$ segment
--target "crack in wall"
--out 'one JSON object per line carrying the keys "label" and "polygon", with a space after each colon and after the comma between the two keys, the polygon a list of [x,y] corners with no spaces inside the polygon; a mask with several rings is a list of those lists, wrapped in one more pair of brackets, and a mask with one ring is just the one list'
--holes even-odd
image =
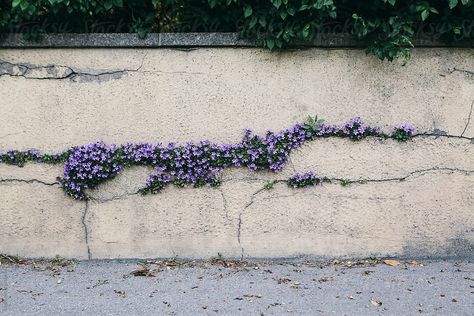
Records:
{"label": "crack in wall", "polygon": [[261,188],[251,195],[250,201],[246,204],[239,214],[238,218],[237,233],[237,239],[238,243],[241,248],[241,259],[245,258],[244,257],[244,248],[242,247],[241,240],[241,232],[243,221],[242,223],[242,218],[243,214],[247,208],[251,206],[254,202],[254,197],[263,191],[267,189],[263,188]]}
{"label": "crack in wall", "polygon": [[136,191],[138,192],[127,192],[123,194],[119,195],[115,195],[109,198],[99,198],[91,196],[87,196],[87,200],[96,202],[101,204],[117,200],[119,200],[132,196],[140,194],[140,192]]}
{"label": "crack in wall", "polygon": [[221,188],[217,187],[216,188],[221,194],[221,195],[223,202],[223,206],[226,219],[229,219],[227,204],[227,199],[226,199],[224,191]]}
{"label": "crack in wall", "polygon": [[470,75],[474,75],[474,71],[469,70],[465,69],[459,68],[454,67],[453,69],[448,72],[448,74],[452,74],[456,72],[458,72]]}
{"label": "crack in wall", "polygon": [[92,259],[92,255],[91,250],[89,243],[89,230],[86,223],[86,217],[88,213],[89,203],[88,201],[85,201],[85,208],[81,220],[84,230],[85,242],[87,250],[88,259],[90,260]]}
{"label": "crack in wall", "polygon": [[[139,72],[143,65],[147,54],[145,54],[139,67],[134,69],[108,70],[102,70],[95,72],[89,72],[76,69],[70,66],[60,65],[50,65],[44,66],[16,63],[0,60],[0,77],[4,76],[17,77],[22,77],[26,79],[43,80],[70,80],[74,82],[78,82],[80,77],[82,81],[90,81],[94,80],[103,81],[114,79],[120,79],[124,74],[132,72]],[[38,71],[46,71],[47,75],[39,76],[34,74]]]}
{"label": "crack in wall", "polygon": [[[433,168],[422,169],[413,171],[404,176],[388,178],[376,179],[364,179],[367,183],[394,182],[400,182],[404,181],[413,176],[417,174],[423,175],[430,172],[437,171],[448,171],[451,173],[459,172],[468,175],[474,173],[474,170],[469,170],[457,168],[443,167],[431,167]],[[261,188],[251,195],[250,200],[241,211],[238,218],[237,237],[238,243],[241,248],[241,257],[243,260],[244,254],[244,249],[241,242],[241,234],[243,222],[242,217],[244,213],[250,206],[254,204],[256,196],[265,191],[269,191],[264,188]],[[274,196],[262,199],[267,200],[278,198],[282,198],[295,196],[296,191],[291,194]],[[332,178],[330,182],[347,182],[347,179],[337,178]],[[361,183],[359,178],[359,180],[349,180],[349,183],[354,184]],[[285,183],[286,180],[279,179],[281,180],[274,180],[274,183]]]}
{"label": "crack in wall", "polygon": [[[432,167],[430,168],[415,170],[403,176],[375,179],[364,179],[365,183],[398,182],[406,181],[409,178],[418,174],[423,175],[433,172],[463,173],[467,175],[473,174],[474,170],[449,167]],[[90,203],[92,201],[99,203],[106,203],[115,200],[126,198],[126,197],[139,194],[139,192],[131,192],[121,195],[117,195],[107,199],[103,199],[90,197],[90,200],[85,200],[85,207],[81,218],[81,222],[83,227],[88,259],[92,259],[92,253],[89,241],[90,233],[90,229],[87,224],[87,219]],[[243,259],[245,255],[245,250],[242,244],[242,228],[244,224],[243,216],[247,209],[254,204],[258,195],[268,190],[264,188],[260,188],[251,195],[248,202],[239,213],[237,225],[237,239],[239,246],[241,249],[241,258]],[[49,186],[59,185],[59,182],[52,182],[50,183],[36,179],[0,179],[0,183],[5,182],[37,183]],[[327,182],[335,183],[333,182],[356,184],[361,183],[361,179],[355,180],[348,180],[341,178],[331,178]],[[226,218],[228,218],[228,202],[222,189],[216,188],[221,191]],[[271,196],[262,200],[290,197],[294,196],[297,190],[295,190],[291,194]],[[258,179],[229,179],[228,181],[243,181],[250,180],[251,182]],[[272,180],[275,184],[280,183],[286,183],[285,179]]]}
{"label": "crack in wall", "polygon": [[[413,176],[417,174],[421,174],[422,175],[434,171],[450,171],[450,173],[458,172],[468,174],[474,173],[474,170],[461,169],[457,168],[443,167],[431,167],[431,168],[416,170],[411,172],[404,176],[388,178],[376,179],[364,179],[361,181],[366,181],[367,183],[374,182],[400,182],[404,181]],[[340,182],[346,182],[346,179],[336,178],[332,178],[332,180]],[[349,180],[348,183],[360,183],[361,179],[357,180]]]}
{"label": "crack in wall", "polygon": [[420,133],[416,134],[413,135],[412,138],[421,137],[431,137],[438,138],[442,137],[451,138],[469,140],[472,144],[474,140],[474,137],[469,137],[461,135],[452,135],[447,133],[447,132],[437,129],[436,129],[431,132]]}
{"label": "crack in wall", "polygon": [[[467,122],[461,134],[461,136],[463,136],[467,129],[470,123],[472,114],[473,113],[474,101],[473,99],[473,102],[471,104],[470,111],[468,117]],[[474,141],[474,136],[473,139]]]}
{"label": "crack in wall", "polygon": [[[175,74],[198,75],[204,75],[207,73],[199,72],[177,71],[162,71],[158,70],[154,71],[143,71],[141,70],[148,53],[145,54],[139,67],[132,69],[106,70],[86,71],[77,69],[73,67],[64,65],[48,65],[44,66],[22,63],[12,63],[4,60],[0,60],[0,77],[4,76],[15,77],[21,77],[26,79],[39,80],[70,80],[74,82],[82,82],[93,81],[95,80],[101,82],[120,78],[127,73],[132,73],[137,72],[141,73],[162,74]],[[38,75],[34,72],[44,72],[48,73],[45,75]]]}
{"label": "crack in wall", "polygon": [[28,183],[28,184],[35,183],[42,184],[48,186],[60,185],[60,183],[58,182],[47,182],[37,179],[23,179],[11,178],[7,178],[5,179],[0,179],[0,183],[9,183],[13,182]]}

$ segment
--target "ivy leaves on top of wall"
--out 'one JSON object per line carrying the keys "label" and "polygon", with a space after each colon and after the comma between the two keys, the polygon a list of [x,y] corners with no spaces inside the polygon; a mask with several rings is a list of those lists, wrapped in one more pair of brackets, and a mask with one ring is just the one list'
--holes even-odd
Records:
{"label": "ivy leaves on top of wall", "polygon": [[321,33],[340,33],[351,34],[367,43],[366,50],[381,59],[392,60],[401,57],[409,57],[416,33],[423,33],[445,41],[460,41],[474,39],[474,0],[432,0],[428,1],[394,0],[357,1],[349,0],[101,0],[0,0],[0,31],[5,32],[22,32],[34,38],[44,32],[97,32],[101,33],[134,32],[143,37],[149,32],[240,32],[243,37],[259,40],[266,48],[273,50],[312,42]]}

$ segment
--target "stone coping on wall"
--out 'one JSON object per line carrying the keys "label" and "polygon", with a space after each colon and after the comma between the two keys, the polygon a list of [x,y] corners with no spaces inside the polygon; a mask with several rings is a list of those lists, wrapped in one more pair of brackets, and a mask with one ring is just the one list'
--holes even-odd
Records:
{"label": "stone coping on wall", "polygon": [[[253,47],[260,46],[254,41],[240,38],[239,33],[153,33],[149,34],[143,39],[139,38],[137,34],[131,33],[92,33],[84,34],[62,33],[60,34],[44,34],[39,41],[25,40],[22,34],[3,34],[0,38],[0,48],[157,48],[180,47],[184,48],[201,47]],[[300,47],[345,48],[355,48],[367,46],[367,42],[358,40],[349,34],[321,34],[311,43],[305,43],[300,45]],[[432,36],[425,35],[421,36],[416,36],[413,42],[415,47],[474,47],[474,40],[469,40],[461,42],[449,43],[440,41],[437,36]]]}

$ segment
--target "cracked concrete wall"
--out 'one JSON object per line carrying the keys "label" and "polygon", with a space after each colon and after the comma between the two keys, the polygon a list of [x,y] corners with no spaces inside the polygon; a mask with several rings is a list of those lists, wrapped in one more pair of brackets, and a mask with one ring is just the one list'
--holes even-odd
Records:
{"label": "cracked concrete wall", "polygon": [[[150,171],[145,168],[131,168],[90,194],[93,198],[86,203],[73,201],[63,195],[56,178],[62,174],[62,167],[30,164],[22,168],[0,164],[0,252],[33,257],[60,255],[79,258],[182,257],[205,258],[221,253],[229,257],[286,257],[304,255],[327,257],[401,256],[473,257],[474,247],[474,51],[470,49],[417,49],[407,66],[384,63],[369,57],[359,50],[333,50],[315,49],[271,54],[260,49],[202,48],[190,50],[162,49],[59,49],[0,50],[0,150],[34,148],[51,153],[100,139],[110,143],[184,141],[207,139],[218,142],[238,142],[245,127],[260,132],[285,129],[309,114],[317,114],[331,123],[341,123],[358,114],[368,123],[386,128],[405,121],[416,126],[421,135],[406,143],[368,139],[360,142],[338,139],[320,139],[291,153],[291,161],[281,173],[254,172],[238,169],[224,171],[222,186],[218,188],[184,189],[168,188],[161,194],[143,197],[136,194]],[[336,179],[367,180],[366,184],[340,185],[339,181],[301,190],[289,189],[279,182],[271,192],[262,189],[267,181],[286,178],[293,173],[311,170]]]}

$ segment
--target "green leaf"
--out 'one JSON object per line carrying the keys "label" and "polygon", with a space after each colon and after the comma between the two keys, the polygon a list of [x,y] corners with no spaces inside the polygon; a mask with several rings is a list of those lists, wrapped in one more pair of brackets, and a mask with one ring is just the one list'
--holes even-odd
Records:
{"label": "green leaf", "polygon": [[105,0],[104,7],[106,10],[110,10],[113,6],[113,4],[111,0],[107,0],[106,2]]}
{"label": "green leaf", "polygon": [[427,10],[425,10],[421,12],[421,16],[423,22],[424,21],[428,18],[429,14],[429,11]]}
{"label": "green leaf", "polygon": [[253,11],[251,6],[247,5],[246,7],[245,5],[244,12],[244,17],[246,18],[250,16],[251,14],[252,16]]}
{"label": "green leaf", "polygon": [[308,37],[310,33],[311,28],[310,24],[306,24],[302,31],[302,34],[303,38],[308,38]]}
{"label": "green leaf", "polygon": [[450,9],[452,9],[457,6],[458,2],[458,0],[449,0],[449,5]]}
{"label": "green leaf", "polygon": [[250,29],[254,28],[255,24],[256,26],[257,20],[258,20],[256,16],[252,16],[252,17],[249,23],[249,28],[252,28]]}
{"label": "green leaf", "polygon": [[275,45],[275,41],[272,39],[267,39],[265,42],[268,49],[272,50],[273,49]]}
{"label": "green leaf", "polygon": [[23,0],[13,0],[12,3],[12,8],[14,8],[18,6],[21,2]]}

